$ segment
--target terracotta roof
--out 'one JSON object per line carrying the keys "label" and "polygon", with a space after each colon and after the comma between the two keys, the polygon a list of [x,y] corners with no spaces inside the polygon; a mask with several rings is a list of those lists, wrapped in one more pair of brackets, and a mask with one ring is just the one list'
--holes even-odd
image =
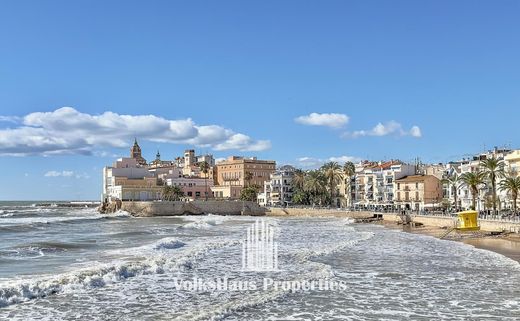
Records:
{"label": "terracotta roof", "polygon": [[398,161],[389,161],[384,163],[379,166],[383,169],[389,169],[391,166],[400,164],[400,162]]}
{"label": "terracotta roof", "polygon": [[365,168],[370,169],[380,169],[385,170],[390,168],[391,166],[401,164],[401,162],[397,160],[390,160],[392,161],[387,161],[383,163],[380,164],[376,162],[365,164]]}

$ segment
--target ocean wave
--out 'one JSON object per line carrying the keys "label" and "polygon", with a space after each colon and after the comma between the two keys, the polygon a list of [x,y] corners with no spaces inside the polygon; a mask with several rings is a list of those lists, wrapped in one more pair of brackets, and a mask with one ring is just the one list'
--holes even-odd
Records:
{"label": "ocean wave", "polygon": [[186,245],[185,243],[174,238],[164,238],[157,242],[156,243],[153,247],[154,250],[167,250],[180,248]]}
{"label": "ocean wave", "polygon": [[[262,290],[247,292],[242,292],[240,296],[223,303],[219,303],[202,309],[194,309],[189,312],[172,319],[175,321],[192,320],[190,321],[207,320],[213,320],[211,321],[223,320],[237,312],[241,311],[245,309],[264,305],[267,303],[282,299],[294,291],[289,288],[280,287],[267,290]],[[296,270],[291,270],[287,271],[281,270],[277,272],[281,273],[285,273],[287,280],[298,280],[315,281],[335,277],[331,267],[325,263],[310,261],[311,255],[306,255],[304,261],[303,258]],[[361,237],[358,241],[362,241]]]}
{"label": "ocean wave", "polygon": [[181,219],[190,222],[179,227],[185,229],[200,229],[198,230],[210,229],[217,225],[219,225],[231,219],[227,216],[223,216],[208,214],[209,215],[191,216],[182,216]]}
{"label": "ocean wave", "polygon": [[32,216],[28,217],[20,217],[16,215],[0,220],[0,224],[23,225],[40,224],[63,223],[78,223],[82,221],[98,220],[103,219],[118,219],[130,217],[132,216],[128,213],[123,211],[121,211],[111,214],[101,215],[95,211],[89,210],[80,210],[73,213],[74,215],[49,216],[35,217]]}
{"label": "ocean wave", "polygon": [[284,290],[280,288],[279,290],[263,291],[259,291],[256,293],[248,294],[230,301],[202,309],[194,309],[190,312],[172,319],[174,321],[183,321],[188,320],[192,321],[205,320],[211,320],[213,321],[222,320],[236,312],[244,309],[253,307],[268,303],[281,298],[290,293],[290,290]]}
{"label": "ocean wave", "polygon": [[27,225],[25,224],[39,224],[37,223],[45,224],[65,222],[71,221],[82,220],[100,219],[101,217],[75,216],[60,216],[58,217],[16,217],[0,220],[0,224]]}
{"label": "ocean wave", "polygon": [[221,224],[232,219],[232,216],[216,215],[212,214],[208,214],[206,215],[193,215],[181,216],[180,218],[183,220],[193,222],[210,222],[216,224],[214,225]]}
{"label": "ocean wave", "polygon": [[375,233],[371,232],[358,232],[357,234],[359,237],[353,239],[340,241],[329,245],[324,245],[318,250],[306,250],[299,252],[294,255],[296,257],[301,261],[306,261],[311,259],[333,254],[346,248],[355,246],[359,243],[366,241],[374,237]]}
{"label": "ocean wave", "polygon": [[178,228],[187,229],[197,229],[202,230],[209,229],[213,228],[216,224],[213,222],[208,222],[201,221],[197,222],[191,222],[183,225]]}
{"label": "ocean wave", "polygon": [[33,247],[29,246],[27,247],[22,247],[14,249],[0,250],[0,257],[4,258],[13,259],[28,259],[40,257],[45,256],[44,251],[49,250],[45,248]]}
{"label": "ocean wave", "polygon": [[121,213],[114,213],[112,214],[107,214],[99,215],[99,214],[94,217],[89,217],[85,219],[87,220],[119,220],[131,218],[133,217],[129,214]]}
{"label": "ocean wave", "polygon": [[29,243],[28,246],[40,247],[45,248],[51,249],[59,251],[65,250],[78,249],[95,246],[95,243],[68,243],[62,242],[42,241],[44,242],[39,242]]}
{"label": "ocean wave", "polygon": [[64,252],[73,249],[77,249],[86,248],[92,246],[92,244],[79,243],[75,244],[71,243],[53,242],[37,242],[33,243],[24,244],[6,249],[4,250],[0,250],[0,257],[12,259],[27,259],[41,257],[50,254]]}
{"label": "ocean wave", "polygon": [[17,207],[18,208],[12,208],[1,210],[0,209],[0,214],[7,213],[15,213],[13,214],[20,213],[27,214],[50,213],[58,211],[56,210],[58,209],[42,208],[25,208],[21,209]]}
{"label": "ocean wave", "polygon": [[[200,245],[185,251],[178,256],[164,255],[161,250],[155,255],[147,257],[143,261],[135,262],[116,261],[105,264],[98,264],[94,267],[84,268],[55,276],[35,278],[28,280],[6,281],[0,283],[0,307],[11,305],[60,293],[72,293],[85,289],[101,287],[140,275],[161,274],[167,270],[172,271],[179,269],[191,269],[193,265],[210,251],[216,249],[228,246],[235,246],[241,243],[237,241],[225,241]],[[156,241],[156,247],[160,244],[178,244],[173,240],[167,241],[163,240]]]}
{"label": "ocean wave", "polygon": [[346,218],[342,220],[342,223],[346,225],[350,225],[355,223],[356,221],[355,219],[351,218]]}
{"label": "ocean wave", "polygon": [[132,217],[132,216],[129,212],[122,210],[118,210],[117,212],[109,214],[102,214],[104,215],[97,214],[97,210],[96,213],[100,218],[106,218],[123,217]]}

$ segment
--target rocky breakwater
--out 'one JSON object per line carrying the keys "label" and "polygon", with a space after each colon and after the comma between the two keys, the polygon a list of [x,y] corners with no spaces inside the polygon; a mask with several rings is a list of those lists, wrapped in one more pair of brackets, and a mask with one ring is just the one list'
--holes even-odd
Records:
{"label": "rocky breakwater", "polygon": [[245,215],[258,216],[265,215],[266,211],[264,207],[260,207],[256,202],[235,201],[223,201],[210,200],[206,201],[194,201],[190,202],[176,201],[153,201],[137,202],[125,201],[120,204],[109,204],[104,207],[100,207],[100,212],[105,213],[111,213],[118,210],[122,210],[127,212],[134,216],[142,217],[163,216],[198,215],[210,214],[223,215]]}

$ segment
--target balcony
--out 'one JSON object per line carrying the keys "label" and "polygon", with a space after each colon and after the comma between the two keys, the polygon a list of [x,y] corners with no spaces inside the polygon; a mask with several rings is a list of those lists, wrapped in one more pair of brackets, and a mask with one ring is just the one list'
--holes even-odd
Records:
{"label": "balcony", "polygon": [[225,181],[238,181],[241,179],[239,178],[223,177],[222,179]]}

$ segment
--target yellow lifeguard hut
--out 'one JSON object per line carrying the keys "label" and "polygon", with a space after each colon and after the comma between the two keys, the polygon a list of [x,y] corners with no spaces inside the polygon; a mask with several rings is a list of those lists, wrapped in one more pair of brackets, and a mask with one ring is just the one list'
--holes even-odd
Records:
{"label": "yellow lifeguard hut", "polygon": [[459,231],[476,231],[480,230],[480,227],[478,223],[478,212],[476,211],[464,211],[458,213],[458,218],[456,224],[455,229]]}
{"label": "yellow lifeguard hut", "polygon": [[479,231],[480,227],[478,223],[478,211],[465,211],[457,213],[457,218],[455,222],[455,226],[447,230],[440,238],[442,239],[448,236],[452,231],[457,231],[457,233],[469,231]]}

